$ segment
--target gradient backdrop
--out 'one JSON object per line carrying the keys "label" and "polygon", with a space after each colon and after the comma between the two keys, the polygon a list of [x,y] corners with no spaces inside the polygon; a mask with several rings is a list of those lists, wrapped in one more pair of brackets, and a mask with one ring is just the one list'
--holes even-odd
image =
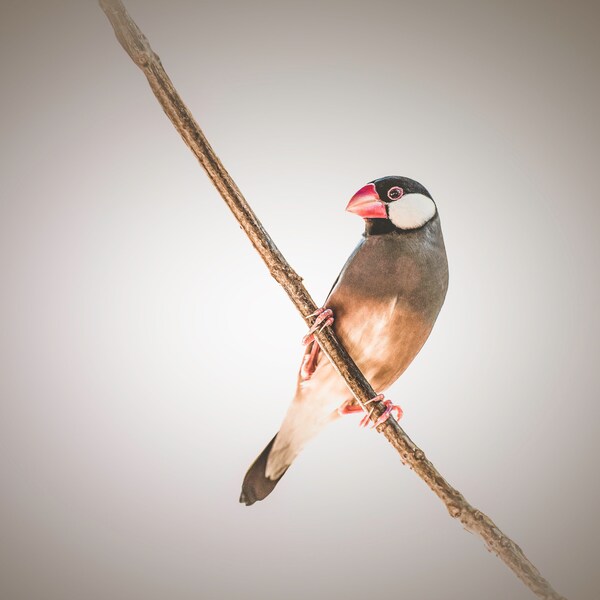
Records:
{"label": "gradient backdrop", "polygon": [[[119,46],[95,1],[3,1],[0,16],[1,111],[0,246],[0,596],[7,600],[301,599],[526,600],[533,597],[502,563],[450,518],[441,503],[377,433],[357,429],[358,417],[347,417],[308,446],[269,499],[248,509],[237,502],[244,470],[275,432],[293,392],[305,327],[282,290],[278,288],[149,91],[145,80]],[[598,175],[600,101],[598,7],[594,2],[340,2],[130,1],[126,2],[223,161],[288,259],[320,303],[363,230],[361,221],[343,210],[348,199],[365,182],[387,174],[403,174],[424,182],[440,206],[451,270],[450,292],[432,336],[410,369],[388,394],[406,410],[403,425],[452,484],[518,542],[536,565],[568,599],[595,600],[600,586],[598,563],[599,282]]]}

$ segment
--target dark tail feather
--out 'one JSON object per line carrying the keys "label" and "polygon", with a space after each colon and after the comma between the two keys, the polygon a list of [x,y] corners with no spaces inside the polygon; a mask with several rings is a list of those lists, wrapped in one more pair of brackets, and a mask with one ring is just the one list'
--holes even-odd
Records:
{"label": "dark tail feather", "polygon": [[274,480],[269,478],[265,474],[266,466],[268,457],[277,436],[276,434],[274,437],[254,462],[247,472],[242,485],[242,490],[240,498],[240,503],[244,503],[248,506],[267,497],[273,490],[285,472],[278,478]]}

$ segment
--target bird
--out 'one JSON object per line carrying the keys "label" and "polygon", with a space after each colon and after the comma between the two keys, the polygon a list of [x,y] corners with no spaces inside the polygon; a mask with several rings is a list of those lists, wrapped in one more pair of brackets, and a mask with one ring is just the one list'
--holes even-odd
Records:
{"label": "bird", "polygon": [[[444,301],[448,287],[448,264],[437,205],[423,184],[407,177],[387,176],[372,181],[360,188],[351,198],[345,210],[363,218],[365,226],[363,236],[343,267],[322,308],[315,312],[316,319],[304,339],[305,349],[298,375],[295,394],[278,432],[248,469],[243,481],[240,502],[248,506],[266,498],[273,490],[305,445],[325,427],[345,414],[362,411],[344,381],[321,351],[313,335],[316,330],[326,326],[332,327],[335,334],[376,391],[384,391],[400,377],[421,349],[430,334]],[[402,411],[386,399],[386,410],[376,425],[394,413],[400,418]],[[384,395],[378,394],[372,401],[382,400]],[[361,424],[370,422],[368,414]]]}

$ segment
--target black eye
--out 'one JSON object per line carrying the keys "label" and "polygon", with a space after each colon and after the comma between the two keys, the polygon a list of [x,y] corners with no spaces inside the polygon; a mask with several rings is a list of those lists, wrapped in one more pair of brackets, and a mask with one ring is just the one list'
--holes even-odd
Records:
{"label": "black eye", "polygon": [[401,187],[396,186],[392,188],[388,191],[387,195],[390,200],[396,200],[402,197],[404,193],[403,189]]}

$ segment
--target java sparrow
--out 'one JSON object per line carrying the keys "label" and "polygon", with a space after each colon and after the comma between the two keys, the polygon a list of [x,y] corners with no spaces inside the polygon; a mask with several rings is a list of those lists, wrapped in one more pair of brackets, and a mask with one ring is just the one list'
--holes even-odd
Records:
{"label": "java sparrow", "polygon": [[[429,336],[445,298],[448,282],[448,265],[437,207],[428,191],[419,183],[409,178],[391,176],[375,180],[362,187],[349,201],[346,210],[362,217],[365,222],[365,231],[358,245],[345,264],[314,324],[305,338],[306,345],[297,383],[296,392],[279,431],[248,470],[243,482],[240,502],[250,505],[268,496],[305,445],[327,425],[344,414],[361,411],[343,380],[323,354],[311,334],[317,327],[330,326],[375,390],[383,391],[398,379],[415,357]],[[394,410],[399,418],[401,411],[388,400],[383,420]],[[369,423],[368,415],[362,422]]]}

